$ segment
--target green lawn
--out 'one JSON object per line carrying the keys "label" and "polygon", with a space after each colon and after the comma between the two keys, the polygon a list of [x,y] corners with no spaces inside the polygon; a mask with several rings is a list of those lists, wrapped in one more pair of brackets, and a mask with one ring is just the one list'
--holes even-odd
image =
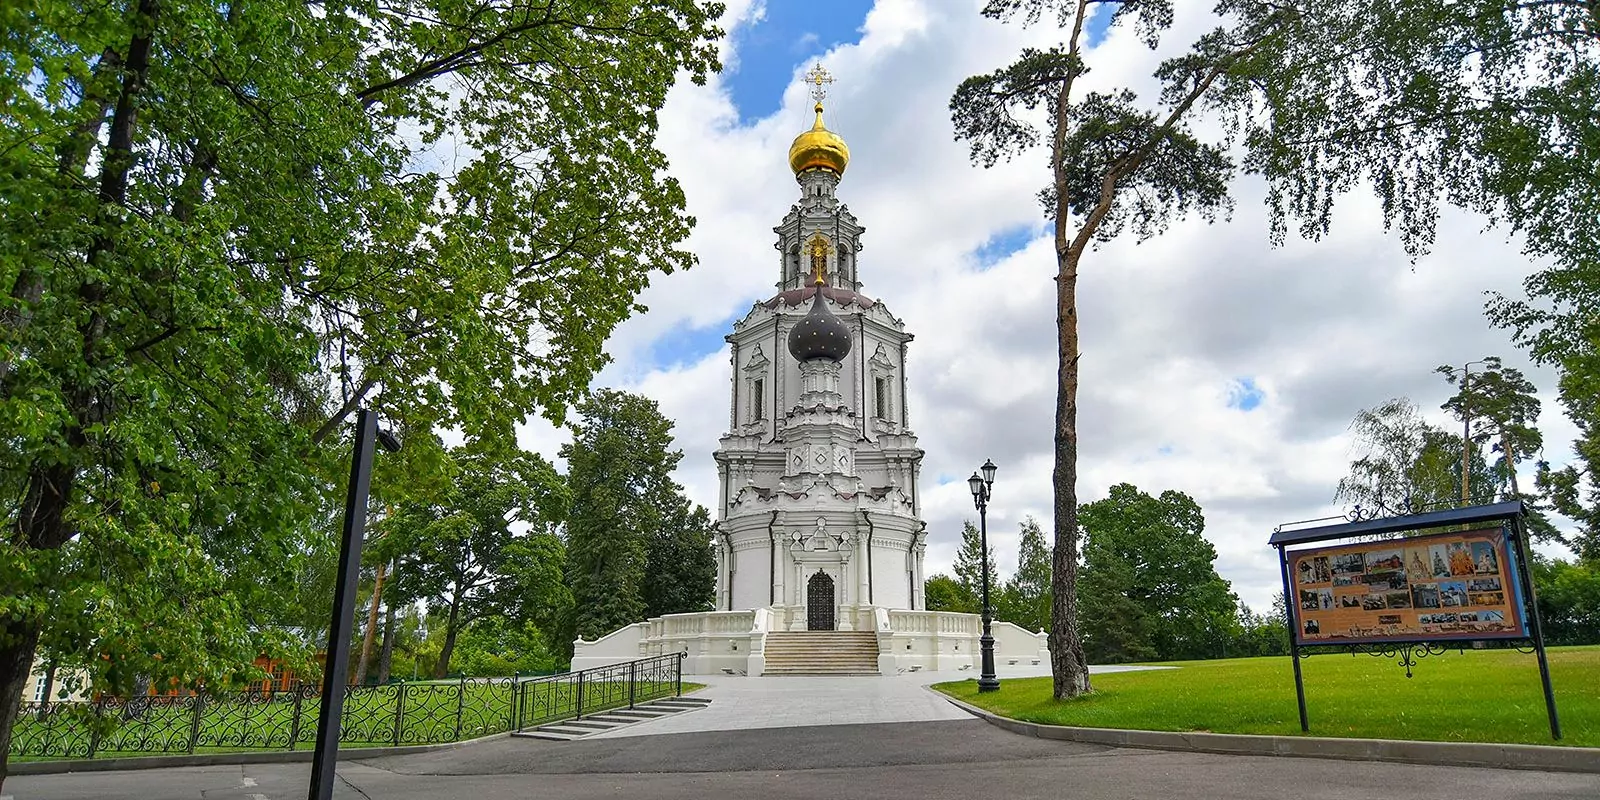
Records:
{"label": "green lawn", "polygon": [[[1464,651],[1419,659],[1410,680],[1394,659],[1359,655],[1318,655],[1302,660],[1310,728],[1312,736],[1600,746],[1600,647],[1550,648],[1549,659],[1563,735],[1561,742],[1551,742],[1535,656],[1510,650]],[[1180,669],[1094,675],[1092,695],[1068,701],[1053,701],[1050,678],[1004,679],[999,691],[978,696],[974,680],[938,684],[933,688],[1001,715],[1027,721],[1068,726],[1300,736],[1292,664],[1287,657],[1186,662],[1165,662]]]}

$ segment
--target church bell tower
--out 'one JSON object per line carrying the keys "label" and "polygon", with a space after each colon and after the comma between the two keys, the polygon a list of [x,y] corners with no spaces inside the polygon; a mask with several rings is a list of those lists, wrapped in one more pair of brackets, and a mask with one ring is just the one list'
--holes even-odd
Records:
{"label": "church bell tower", "polygon": [[882,302],[865,296],[857,260],[864,228],[835,194],[851,156],[843,139],[823,124],[823,101],[832,78],[819,65],[806,75],[815,101],[813,126],[795,138],[788,155],[801,195],[775,228],[778,276],[773,297],[754,305],[726,338],[731,345],[732,373],[729,428],[715,454],[720,482],[717,540],[717,610],[769,609],[778,630],[871,630],[875,609],[923,609],[923,562],[926,535],[916,492],[922,454],[908,423],[905,368],[907,347],[912,337]]}

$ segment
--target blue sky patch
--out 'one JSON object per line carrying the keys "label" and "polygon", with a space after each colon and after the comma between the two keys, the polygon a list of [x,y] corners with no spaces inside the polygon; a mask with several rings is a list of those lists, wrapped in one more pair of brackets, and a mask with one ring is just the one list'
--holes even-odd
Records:
{"label": "blue sky patch", "polygon": [[1168,444],[1164,444],[1157,449],[1157,454],[1161,456],[1169,456],[1174,453],[1174,449],[1172,445]]}
{"label": "blue sky patch", "polygon": [[981,270],[987,269],[1020,251],[1043,234],[1037,224],[1026,224],[1008,227],[994,233],[981,245],[973,251],[972,255]]}
{"label": "blue sky patch", "polygon": [[1228,407],[1247,412],[1251,411],[1260,406],[1265,397],[1264,391],[1257,387],[1252,377],[1241,377],[1236,379],[1230,384],[1227,403]]}
{"label": "blue sky patch", "polygon": [[732,33],[732,42],[737,58],[736,69],[727,70],[721,75],[744,126],[780,110],[783,95],[795,78],[795,69],[840,44],[858,42],[861,36],[860,29],[873,5],[872,0],[828,0],[825,13],[818,13],[817,5],[789,0],[767,0],[763,19],[741,25]]}
{"label": "blue sky patch", "polygon": [[1097,5],[1094,12],[1089,18],[1085,27],[1086,38],[1088,46],[1092,48],[1102,43],[1108,35],[1114,9],[1107,5]]}
{"label": "blue sky patch", "polygon": [[648,363],[660,369],[669,369],[676,365],[692,365],[719,351],[725,344],[724,337],[730,329],[734,318],[730,317],[701,327],[691,327],[686,323],[681,322],[656,337],[652,343]]}

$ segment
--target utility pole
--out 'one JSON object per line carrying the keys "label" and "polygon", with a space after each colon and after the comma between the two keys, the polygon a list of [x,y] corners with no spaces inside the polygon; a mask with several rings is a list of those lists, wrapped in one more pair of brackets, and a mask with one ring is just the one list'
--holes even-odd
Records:
{"label": "utility pole", "polygon": [[1472,362],[1463,366],[1462,388],[1461,392],[1463,408],[1463,442],[1461,496],[1461,505],[1468,505],[1470,494],[1469,478],[1470,474],[1470,423],[1471,419],[1470,398],[1468,391],[1470,376],[1469,368]]}
{"label": "utility pole", "polygon": [[1470,456],[1472,451],[1470,428],[1472,417],[1471,400],[1469,392],[1470,380],[1470,366],[1489,363],[1485,360],[1474,360],[1463,365],[1461,392],[1463,424],[1461,491],[1461,505],[1465,507],[1470,501]]}

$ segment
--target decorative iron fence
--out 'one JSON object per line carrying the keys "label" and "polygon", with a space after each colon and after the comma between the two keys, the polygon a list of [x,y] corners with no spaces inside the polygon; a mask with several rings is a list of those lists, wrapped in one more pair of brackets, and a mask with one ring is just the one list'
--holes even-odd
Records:
{"label": "decorative iron fence", "polygon": [[[289,691],[102,699],[94,702],[22,703],[13,733],[10,755],[37,758],[87,758],[147,754],[183,754],[239,750],[292,750],[313,748],[320,711],[320,686],[298,684]],[[395,746],[460,741],[535,724],[586,713],[681,692],[681,654],[675,654],[592,670],[537,678],[463,679],[451,682],[419,682],[347,687],[341,720],[340,744],[360,746]],[[561,692],[527,688],[548,685],[575,686],[578,696],[560,699]]]}
{"label": "decorative iron fence", "polygon": [[685,653],[672,653],[666,655],[518,682],[513,712],[517,732],[560,720],[621,707],[633,707],[636,703],[682,694],[682,667]]}

